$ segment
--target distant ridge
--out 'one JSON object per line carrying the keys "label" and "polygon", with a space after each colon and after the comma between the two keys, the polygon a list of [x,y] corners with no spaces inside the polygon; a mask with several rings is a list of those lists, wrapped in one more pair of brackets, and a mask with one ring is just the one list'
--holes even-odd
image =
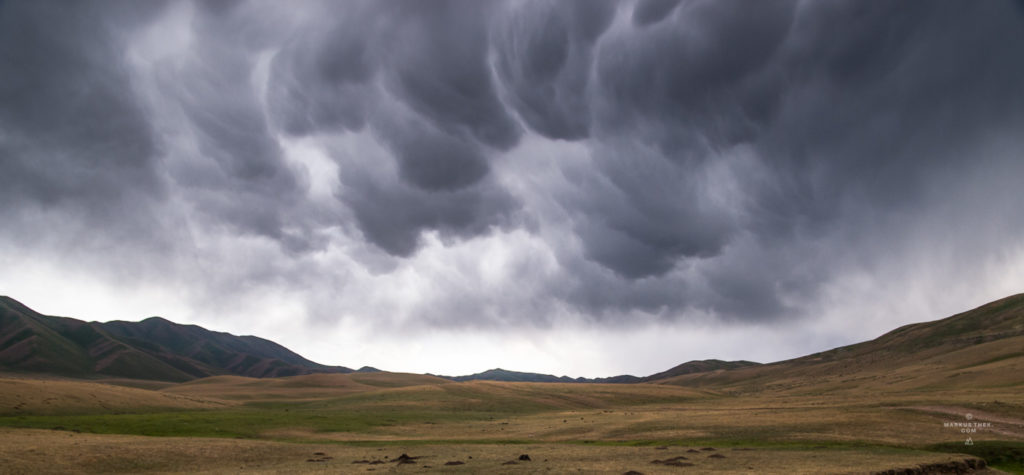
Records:
{"label": "distant ridge", "polygon": [[735,369],[762,365],[759,363],[743,360],[733,361],[726,361],[715,359],[710,359],[706,360],[696,360],[681,364],[668,370],[645,377],[640,380],[644,382],[656,381],[660,380],[689,374],[702,373],[724,370],[731,370]]}
{"label": "distant ridge", "polygon": [[[876,339],[767,365],[748,361],[694,360],[646,377],[624,375],[602,378],[581,378],[495,369],[464,376],[437,376],[454,381],[560,382],[565,383],[652,383],[711,388],[737,393],[783,388],[798,391],[883,389],[985,386],[1012,387],[1024,384],[1024,294],[1017,294],[941,320],[903,326]],[[0,371],[43,373],[85,378],[116,377],[165,381],[184,381],[216,375],[271,377],[324,373],[353,373],[351,368],[314,363],[276,343],[254,336],[236,336],[154,317],[138,322],[86,322],[72,318],[43,316],[11,298],[0,296]],[[363,366],[358,373],[380,372],[375,367]]]}
{"label": "distant ridge", "polygon": [[461,376],[439,376],[454,381],[471,381],[475,380],[517,382],[542,382],[587,383],[625,384],[656,381],[683,375],[741,368],[760,365],[760,363],[745,361],[725,361],[714,359],[709,360],[691,361],[672,368],[666,371],[645,377],[639,377],[631,375],[623,375],[600,378],[575,378],[536,373],[511,371],[498,368],[474,374]]}
{"label": "distant ridge", "polygon": [[[0,296],[0,369],[11,371],[46,373],[77,377],[119,377],[168,381],[185,381],[215,375],[236,375],[262,378],[317,373],[349,373],[354,371],[344,367],[323,365],[310,361],[274,342],[254,336],[240,336],[211,331],[195,325],[181,325],[159,317],[152,317],[139,322],[114,321],[105,323],[80,321],[72,318],[47,316],[38,313],[10,297]],[[375,371],[371,367],[362,371]]]}
{"label": "distant ridge", "polygon": [[478,380],[495,381],[518,382],[582,382],[583,378],[574,379],[567,376],[557,376],[537,373],[510,371],[499,368],[495,368],[479,373],[461,376],[440,376],[455,381],[469,381]]}

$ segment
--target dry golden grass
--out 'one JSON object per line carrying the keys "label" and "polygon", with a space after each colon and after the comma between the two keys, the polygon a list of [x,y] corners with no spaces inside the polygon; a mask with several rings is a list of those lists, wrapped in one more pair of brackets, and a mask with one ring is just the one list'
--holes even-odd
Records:
{"label": "dry golden grass", "polygon": [[238,376],[218,376],[205,378],[162,388],[163,393],[245,401],[274,400],[310,400],[330,398],[349,394],[379,390],[383,388],[396,388],[419,385],[435,385],[449,383],[448,380],[432,376],[398,373],[354,373],[352,374],[316,374],[279,378],[253,378]]}
{"label": "dry golden grass", "polygon": [[[324,431],[301,427],[278,428],[263,434],[269,438],[335,441],[443,440],[478,441],[512,440],[546,442],[600,441],[609,442],[693,440],[724,441],[760,441],[764,443],[881,444],[895,446],[915,446],[962,441],[967,437],[954,428],[945,427],[943,423],[964,421],[966,413],[972,413],[976,422],[989,422],[993,426],[969,435],[979,442],[990,440],[1024,440],[1024,418],[983,409],[987,407],[1024,408],[1020,393],[1006,393],[998,406],[992,406],[992,400],[965,393],[948,397],[945,405],[935,405],[934,400],[915,397],[892,397],[882,400],[865,397],[780,397],[776,396],[695,398],[681,402],[629,405],[589,402],[571,409],[553,409],[537,412],[513,413],[487,419],[421,421],[377,426],[364,431]],[[429,408],[432,403],[420,394],[406,400],[407,406]],[[621,388],[640,392],[658,388],[636,385]],[[551,404],[550,398],[537,398],[538,403]],[[490,390],[514,383],[487,385]],[[418,388],[421,393],[429,388]]]}
{"label": "dry golden grass", "polygon": [[1024,387],[1024,336],[1016,336],[978,344],[968,343],[950,343],[919,352],[903,353],[886,349],[848,358],[838,358],[833,361],[822,358],[807,357],[788,362],[733,370],[691,374],[662,380],[657,383],[693,387],[707,387],[735,394],[745,394],[767,392],[792,395],[860,394],[865,392],[895,394],[947,392],[953,390],[995,390]]}
{"label": "dry golden grass", "polygon": [[[977,445],[1024,441],[1024,393],[1019,386],[903,391],[826,390],[834,383],[828,380],[801,385],[799,390],[786,389],[751,392],[715,391],[660,384],[588,384],[475,382],[454,383],[427,376],[380,373],[344,375],[314,375],[272,379],[214,377],[152,390],[65,380],[0,379],[0,400],[9,410],[0,420],[10,428],[0,429],[0,473],[121,472],[253,472],[257,473],[378,472],[524,473],[529,472],[668,473],[681,468],[650,463],[683,455],[695,471],[735,473],[854,473],[951,461],[962,456],[918,450],[938,444],[961,444],[966,435],[942,423],[963,421],[969,411],[977,422],[990,422],[993,426],[969,435]],[[413,464],[356,464],[352,461],[392,459],[402,453],[424,457]],[[726,458],[708,458],[712,452],[687,452],[711,444]],[[513,465],[501,465],[526,452],[534,460]],[[60,426],[68,430],[32,430]],[[442,465],[449,461],[463,461],[464,465]]]}
{"label": "dry golden grass", "polygon": [[406,373],[376,372],[370,372],[368,373],[354,373],[346,375],[352,380],[358,383],[376,387],[387,388],[414,386],[434,384],[446,384],[452,381],[435,376]]}
{"label": "dry golden grass", "polygon": [[[0,473],[327,473],[413,473],[565,473],[574,472],[619,474],[632,470],[648,473],[678,473],[682,468],[652,463],[653,461],[686,457],[677,462],[694,464],[687,469],[707,473],[856,473],[961,460],[962,456],[910,451],[881,451],[874,449],[782,449],[735,447],[705,451],[697,446],[646,447],[592,446],[567,444],[395,445],[384,447],[362,447],[321,444],[292,444],[266,441],[190,438],[155,438],[135,436],[83,434],[57,431],[0,428]],[[414,463],[400,465],[394,462],[402,453],[415,458]],[[519,461],[521,454],[528,454],[531,461]],[[449,462],[463,462],[459,465],[445,465]],[[383,463],[352,463],[362,461]]]}
{"label": "dry golden grass", "polygon": [[183,395],[169,394],[148,390],[100,383],[54,379],[34,379],[22,377],[0,378],[0,415],[49,414],[67,414],[133,412],[152,410],[183,409],[211,409],[225,407],[229,402]]}

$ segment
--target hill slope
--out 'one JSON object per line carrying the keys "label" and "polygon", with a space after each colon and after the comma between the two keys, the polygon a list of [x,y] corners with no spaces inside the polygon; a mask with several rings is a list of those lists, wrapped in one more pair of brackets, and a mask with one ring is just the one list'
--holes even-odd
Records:
{"label": "hill slope", "polygon": [[353,371],[348,368],[322,365],[308,360],[271,341],[252,336],[240,336],[210,331],[196,325],[180,325],[158,317],[150,318],[140,322],[86,322],[72,318],[44,316],[8,297],[0,297],[0,369],[27,372],[48,373],[80,377],[108,376],[169,381],[184,381],[214,375],[236,375],[254,377],[288,376],[315,373],[347,373]]}
{"label": "hill slope", "polygon": [[681,364],[668,370],[645,377],[641,378],[641,382],[651,382],[674,377],[690,374],[711,372],[723,370],[729,370],[760,365],[760,363],[742,360],[736,361],[725,361],[714,359],[707,360],[696,360]]}
{"label": "hill slope", "polygon": [[776,363],[730,370],[681,375],[658,381],[662,383],[699,387],[713,387],[741,392],[759,391],[768,389],[808,393],[839,390],[876,390],[880,391],[921,390],[979,387],[1011,387],[1024,385],[1024,294],[1017,294],[941,320],[903,326],[873,340]]}

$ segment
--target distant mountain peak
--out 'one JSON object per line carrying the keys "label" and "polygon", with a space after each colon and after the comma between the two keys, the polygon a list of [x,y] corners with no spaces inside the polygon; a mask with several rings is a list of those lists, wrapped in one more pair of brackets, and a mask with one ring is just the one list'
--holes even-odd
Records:
{"label": "distant mountain peak", "polygon": [[505,370],[499,367],[473,374],[461,376],[440,376],[455,381],[472,381],[476,380],[514,382],[552,382],[575,383],[628,383],[649,382],[686,374],[724,370],[760,365],[760,363],[745,361],[726,361],[715,359],[695,360],[684,363],[666,371],[642,378],[630,375],[623,375],[601,378],[575,378],[545,374]]}
{"label": "distant mountain peak", "polygon": [[151,316],[140,321],[139,324],[154,325],[161,325],[165,326],[176,325],[183,325],[169,320],[160,316]]}

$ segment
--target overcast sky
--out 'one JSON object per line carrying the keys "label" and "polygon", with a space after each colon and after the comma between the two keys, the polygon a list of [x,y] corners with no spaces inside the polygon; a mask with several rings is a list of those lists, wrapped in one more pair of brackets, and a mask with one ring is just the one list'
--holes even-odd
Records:
{"label": "overcast sky", "polygon": [[494,367],[579,376],[646,375],[695,358],[778,360],[872,338],[906,323],[937,319],[1024,289],[1024,3],[1007,1],[368,1],[0,1],[0,291],[42,312],[92,320],[138,320],[153,315],[218,330],[270,338],[320,363],[461,375]]}

